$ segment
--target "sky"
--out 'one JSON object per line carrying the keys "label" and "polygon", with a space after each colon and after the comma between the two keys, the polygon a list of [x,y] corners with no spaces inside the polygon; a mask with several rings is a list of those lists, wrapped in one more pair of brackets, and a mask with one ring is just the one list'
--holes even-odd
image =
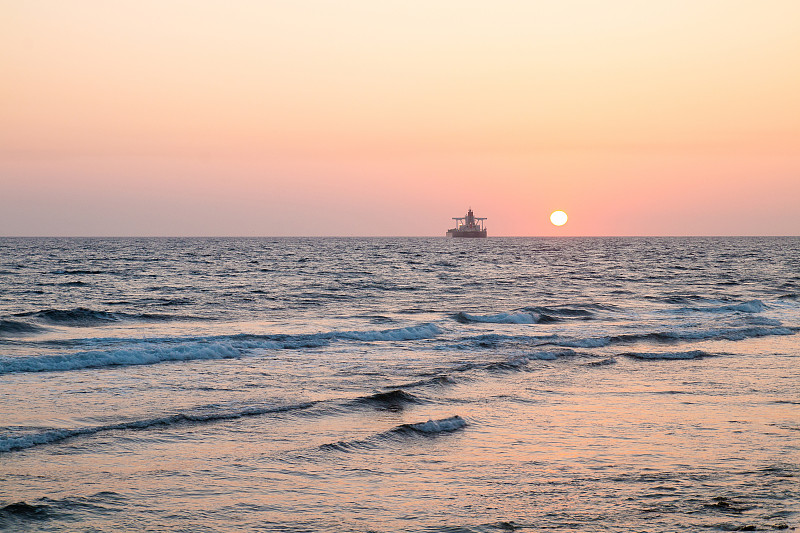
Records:
{"label": "sky", "polygon": [[[796,0],[561,0],[557,1],[397,0],[0,0],[0,236],[441,236],[469,207],[486,220],[490,236],[663,235],[800,235],[800,3]],[[555,228],[548,219],[554,209],[569,213],[569,223]]]}

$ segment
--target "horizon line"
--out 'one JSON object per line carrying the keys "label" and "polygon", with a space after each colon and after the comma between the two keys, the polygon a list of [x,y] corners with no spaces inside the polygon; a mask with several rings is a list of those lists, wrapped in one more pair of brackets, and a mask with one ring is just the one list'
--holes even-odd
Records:
{"label": "horizon line", "polygon": [[514,238],[546,238],[550,239],[569,238],[777,238],[781,237],[798,238],[800,234],[744,235],[687,235],[670,234],[666,235],[496,235],[473,239],[456,238],[434,235],[0,235],[0,239],[14,239],[18,238],[41,239],[55,238],[72,239],[139,239],[143,238],[164,239],[178,238],[189,239],[289,239],[293,238],[304,239],[317,239],[334,238],[338,239],[395,238],[426,238],[452,240],[480,241],[484,239],[499,238],[505,239]]}

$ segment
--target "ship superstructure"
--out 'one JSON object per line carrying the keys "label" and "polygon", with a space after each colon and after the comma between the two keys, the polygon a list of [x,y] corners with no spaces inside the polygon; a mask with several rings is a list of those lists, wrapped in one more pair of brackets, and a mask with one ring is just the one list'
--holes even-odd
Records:
{"label": "ship superstructure", "polygon": [[487,231],[484,222],[487,218],[483,218],[475,217],[470,207],[465,217],[452,217],[456,222],[456,227],[447,231],[446,236],[456,238],[487,238]]}

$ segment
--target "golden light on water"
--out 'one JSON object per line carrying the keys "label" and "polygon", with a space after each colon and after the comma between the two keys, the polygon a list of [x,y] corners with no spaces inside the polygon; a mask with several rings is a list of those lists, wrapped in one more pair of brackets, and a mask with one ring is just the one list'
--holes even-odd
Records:
{"label": "golden light on water", "polygon": [[551,223],[557,226],[561,226],[567,223],[568,217],[564,211],[558,210],[551,213],[550,218]]}

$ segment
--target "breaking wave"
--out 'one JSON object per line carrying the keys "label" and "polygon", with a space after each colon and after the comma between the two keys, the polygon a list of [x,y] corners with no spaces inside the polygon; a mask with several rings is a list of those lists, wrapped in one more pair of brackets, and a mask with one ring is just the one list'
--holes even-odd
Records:
{"label": "breaking wave", "polygon": [[361,331],[337,332],[303,335],[256,335],[244,334],[206,338],[184,339],[168,339],[140,342],[130,347],[107,350],[97,350],[63,354],[20,356],[0,356],[0,375],[9,373],[63,371],[118,366],[150,365],[165,362],[230,359],[240,357],[261,350],[316,348],[328,345],[335,340],[386,341],[398,341],[422,339],[439,334],[441,330],[433,324],[424,324],[419,326],[376,331]]}
{"label": "breaking wave", "polygon": [[134,348],[103,351],[90,351],[67,354],[14,357],[0,356],[0,374],[31,372],[65,371],[113,366],[147,365],[171,361],[178,361],[222,359],[239,357],[243,351],[228,343],[189,343],[180,345],[158,344]]}
{"label": "breaking wave", "polygon": [[155,418],[122,422],[112,424],[66,429],[54,429],[17,436],[0,436],[0,452],[9,452],[57,442],[76,437],[93,435],[104,432],[130,430],[144,430],[149,428],[171,426],[180,424],[203,423],[276,413],[304,410],[314,406],[317,402],[308,402],[293,405],[281,406],[260,406],[243,408],[238,410],[190,413],[181,413]]}
{"label": "breaking wave", "polygon": [[531,313],[500,313],[492,315],[474,315],[464,312],[459,312],[456,316],[456,320],[462,323],[487,323],[510,324],[533,324],[539,322],[539,316]]}
{"label": "breaking wave", "polygon": [[392,432],[402,434],[406,434],[410,433],[414,434],[437,435],[435,434],[454,432],[467,426],[467,422],[461,417],[456,415],[454,416],[437,420],[429,420],[425,422],[401,425],[393,429]]}

